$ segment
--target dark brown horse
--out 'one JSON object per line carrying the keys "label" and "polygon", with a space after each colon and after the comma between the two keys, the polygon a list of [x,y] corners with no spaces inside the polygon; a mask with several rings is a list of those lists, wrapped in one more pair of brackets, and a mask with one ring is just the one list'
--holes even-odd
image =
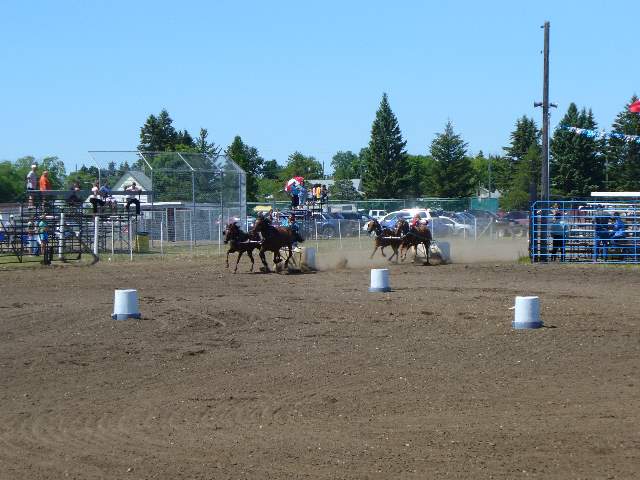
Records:
{"label": "dark brown horse", "polygon": [[404,219],[400,219],[396,227],[396,235],[402,235],[402,242],[400,248],[400,259],[404,262],[408,251],[412,246],[415,250],[415,252],[413,261],[415,262],[417,257],[417,249],[420,244],[424,246],[426,257],[426,264],[429,265],[429,252],[432,236],[430,229],[425,225],[419,224],[410,230],[408,222]]}
{"label": "dark brown horse", "polygon": [[288,253],[284,263],[284,268],[286,269],[292,256],[292,246],[295,241],[302,241],[300,236],[289,228],[283,227],[275,227],[267,220],[263,218],[258,218],[254,224],[253,232],[262,236],[262,243],[260,247],[259,255],[266,271],[270,271],[266,261],[265,252],[269,251],[273,253],[274,261],[277,271],[278,269],[278,263],[282,260],[280,254],[280,249],[285,248]]}
{"label": "dark brown horse", "polygon": [[239,252],[234,270],[236,274],[240,259],[245,251],[252,262],[250,271],[253,271],[254,265],[254,259],[252,253],[253,250],[260,247],[260,238],[252,232],[246,233],[239,228],[237,224],[231,222],[226,228],[224,232],[224,243],[229,245],[229,250],[227,251],[226,264],[226,268],[229,269],[229,254]]}
{"label": "dark brown horse", "polygon": [[375,218],[367,223],[367,232],[370,234],[375,231],[374,249],[369,258],[372,258],[379,247],[383,257],[387,257],[384,253],[384,247],[390,246],[394,252],[389,259],[390,262],[396,256],[396,263],[398,258],[398,250],[402,242],[402,238],[395,236],[394,232],[387,228],[383,228]]}

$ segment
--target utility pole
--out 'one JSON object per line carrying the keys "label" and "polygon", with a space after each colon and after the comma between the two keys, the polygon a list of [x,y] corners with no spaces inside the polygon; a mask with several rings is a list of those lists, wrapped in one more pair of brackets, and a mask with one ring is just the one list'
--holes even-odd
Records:
{"label": "utility pole", "polygon": [[543,92],[542,111],[543,109],[542,140],[542,189],[541,196],[543,201],[549,201],[549,36],[550,24],[548,21],[544,23],[544,55],[543,82]]}
{"label": "utility pole", "polygon": [[[541,174],[541,192],[540,199],[544,202],[548,202],[550,198],[549,159],[549,135],[550,107],[558,107],[554,104],[549,102],[549,44],[550,22],[546,21],[542,27],[544,31],[543,70],[543,97],[542,102],[534,102],[534,107],[542,107],[542,151]],[[546,262],[548,227],[547,215],[550,212],[548,204],[543,203],[538,232],[530,232],[530,242],[534,233],[539,234],[540,246],[541,260]],[[535,197],[530,200],[535,201]]]}

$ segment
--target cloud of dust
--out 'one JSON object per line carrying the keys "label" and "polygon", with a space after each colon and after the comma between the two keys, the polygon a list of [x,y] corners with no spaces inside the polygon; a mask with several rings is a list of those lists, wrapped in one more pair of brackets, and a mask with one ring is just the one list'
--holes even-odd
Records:
{"label": "cloud of dust", "polygon": [[[475,240],[453,239],[440,240],[442,242],[448,242],[450,246],[451,262],[459,264],[493,262],[516,262],[520,256],[527,254],[528,248],[527,238],[509,238],[496,240],[482,239]],[[383,268],[389,264],[388,259],[393,252],[389,246],[385,250],[386,258],[382,257],[378,248],[373,258],[369,258],[373,249],[373,242],[363,243],[362,249],[354,248],[328,248],[319,242],[316,258],[318,270],[337,270],[347,268]],[[413,251],[409,251],[405,264],[413,259]]]}

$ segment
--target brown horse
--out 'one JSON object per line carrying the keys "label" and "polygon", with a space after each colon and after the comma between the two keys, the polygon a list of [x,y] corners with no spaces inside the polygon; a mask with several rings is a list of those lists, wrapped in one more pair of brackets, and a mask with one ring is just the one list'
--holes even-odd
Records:
{"label": "brown horse", "polygon": [[369,258],[372,258],[379,247],[383,257],[387,257],[384,253],[384,247],[390,246],[394,252],[389,259],[390,262],[396,256],[396,263],[398,258],[398,250],[402,242],[402,238],[396,237],[394,236],[394,232],[387,228],[382,228],[377,220],[373,219],[367,223],[367,232],[370,234],[375,231],[374,249]]}
{"label": "brown horse", "polygon": [[280,248],[286,248],[288,253],[284,263],[284,268],[286,269],[292,256],[292,246],[295,241],[302,241],[300,236],[289,228],[283,227],[275,227],[267,220],[263,218],[258,218],[255,223],[253,230],[254,233],[260,233],[263,239],[260,248],[259,255],[266,272],[270,272],[269,268],[266,261],[265,252],[269,251],[273,253],[274,261],[277,271],[279,261],[281,261]]}
{"label": "brown horse", "polygon": [[430,266],[429,257],[429,252],[432,236],[430,229],[425,225],[418,224],[414,229],[409,229],[409,223],[404,219],[400,219],[396,227],[396,235],[402,235],[402,242],[400,248],[400,256],[402,261],[404,262],[408,251],[412,246],[415,250],[415,252],[413,261],[415,262],[417,257],[417,249],[420,244],[424,246],[426,257],[426,264]]}
{"label": "brown horse", "polygon": [[234,223],[230,223],[226,228],[224,232],[224,242],[225,244],[229,243],[229,248],[226,259],[226,268],[229,269],[229,254],[232,253],[238,252],[236,264],[233,272],[236,273],[240,259],[245,251],[252,262],[250,271],[253,271],[254,265],[254,260],[252,252],[255,248],[259,248],[260,244],[259,237],[252,232],[248,234],[243,231]]}

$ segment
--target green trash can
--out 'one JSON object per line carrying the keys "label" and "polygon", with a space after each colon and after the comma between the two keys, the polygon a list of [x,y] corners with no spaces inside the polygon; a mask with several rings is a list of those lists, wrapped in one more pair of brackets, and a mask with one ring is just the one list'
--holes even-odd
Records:
{"label": "green trash can", "polygon": [[137,232],[135,239],[135,249],[136,253],[149,253],[149,232]]}

